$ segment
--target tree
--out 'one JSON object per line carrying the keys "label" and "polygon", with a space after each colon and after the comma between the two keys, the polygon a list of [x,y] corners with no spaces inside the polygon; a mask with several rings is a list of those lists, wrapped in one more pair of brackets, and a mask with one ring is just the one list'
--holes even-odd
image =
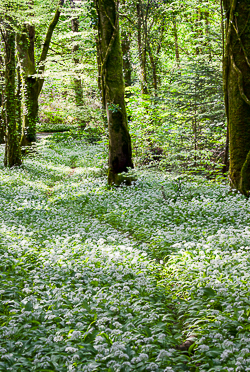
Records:
{"label": "tree", "polygon": [[22,89],[23,93],[23,104],[24,108],[23,115],[23,128],[22,145],[30,144],[30,143],[36,140],[36,125],[38,118],[38,99],[44,83],[44,79],[43,75],[45,68],[45,64],[54,30],[59,20],[61,11],[61,7],[64,3],[64,0],[59,0],[54,16],[48,27],[43,46],[38,63],[36,65],[35,54],[35,39],[36,35],[35,31],[35,27],[32,23],[32,18],[29,23],[25,24],[21,32],[17,38],[17,46],[19,61],[21,68]]}
{"label": "tree", "polygon": [[131,35],[126,31],[128,30],[123,30],[121,34],[121,44],[123,56],[123,67],[124,75],[125,87],[127,87],[131,86],[132,82],[132,74],[131,57],[131,53],[130,49],[131,41],[130,39]]}
{"label": "tree", "polygon": [[230,179],[231,185],[245,195],[249,195],[250,187],[250,58],[250,29],[248,16],[249,12],[249,2],[245,0],[240,1],[236,0],[223,0],[226,16],[225,49],[224,64],[223,68],[224,72],[224,89],[226,112],[228,122],[230,155]]}
{"label": "tree", "polygon": [[[78,76],[79,72],[79,67],[78,67],[80,62],[79,53],[79,45],[76,41],[73,46],[73,58],[76,69],[75,75],[73,78],[73,86],[75,97],[75,103],[77,107],[78,110],[82,110],[80,109],[83,108],[84,103],[83,98],[83,89],[81,79],[82,78]],[[75,16],[71,21],[71,28],[72,32],[77,33],[75,34],[79,33],[79,16]],[[71,0],[71,5],[74,10],[75,8],[75,4],[74,0]],[[80,115],[77,116],[81,117]]]}
{"label": "tree", "polygon": [[18,122],[16,112],[17,109],[15,92],[16,84],[16,69],[15,46],[15,39],[16,35],[14,30],[10,23],[5,24],[5,30],[2,34],[4,40],[5,48],[5,109],[6,131],[6,142],[4,164],[7,167],[11,167],[17,165],[21,165],[22,161],[21,160],[20,137],[18,126]]}
{"label": "tree", "polygon": [[149,6],[149,2],[148,1],[148,6],[146,8],[146,14],[144,14],[144,9],[143,5],[142,0],[138,0],[136,7],[137,7],[137,36],[140,66],[140,75],[142,94],[148,94],[147,81],[146,59],[146,54],[147,48],[146,50],[147,34],[148,30],[147,29],[147,22]]}
{"label": "tree", "polygon": [[4,109],[4,78],[5,80],[4,73],[4,59],[1,53],[0,55],[0,144],[4,144],[5,142],[5,128]]}
{"label": "tree", "polygon": [[96,7],[98,18],[98,38],[100,65],[100,74],[102,94],[104,106],[106,110],[108,122],[109,134],[109,167],[108,180],[109,184],[119,184],[121,181],[120,173],[129,171],[127,169],[133,167],[132,159],[131,142],[128,127],[127,117],[124,96],[125,92],[123,74],[123,65],[122,54],[119,31],[119,15],[118,11],[119,1],[111,0],[96,0]]}

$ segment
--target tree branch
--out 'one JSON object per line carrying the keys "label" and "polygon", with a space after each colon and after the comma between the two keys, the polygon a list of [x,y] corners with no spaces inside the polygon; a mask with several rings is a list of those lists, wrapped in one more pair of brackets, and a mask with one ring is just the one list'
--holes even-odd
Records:
{"label": "tree branch", "polygon": [[39,73],[42,73],[44,70],[44,63],[47,57],[52,36],[52,35],[57,24],[59,20],[61,12],[60,7],[64,4],[64,0],[59,0],[59,3],[56,10],[54,17],[49,26],[47,32],[44,43],[41,55],[39,60],[38,65],[42,65],[39,68]]}
{"label": "tree branch", "polygon": [[243,52],[246,62],[248,66],[249,68],[250,66],[250,62],[247,55],[246,50],[243,44],[239,33],[235,25],[233,23],[233,27],[235,31],[239,42]]}
{"label": "tree branch", "polygon": [[135,26],[136,25],[134,21],[129,18],[126,14],[119,13],[119,16],[126,18],[129,22]]}

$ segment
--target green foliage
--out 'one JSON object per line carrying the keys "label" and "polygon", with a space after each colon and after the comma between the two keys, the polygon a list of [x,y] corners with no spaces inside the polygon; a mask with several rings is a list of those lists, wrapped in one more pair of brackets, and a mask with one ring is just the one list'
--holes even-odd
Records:
{"label": "green foliage", "polygon": [[[248,359],[249,308],[248,294],[249,256],[249,204],[242,195],[230,193],[229,187],[200,178],[176,177],[145,171],[132,173],[137,179],[130,187],[108,188],[102,170],[107,161],[107,145],[105,141],[91,145],[82,138],[64,133],[58,133],[37,144],[37,153],[26,156],[22,167],[10,170],[1,167],[0,187],[1,221],[0,253],[1,257],[0,274],[1,287],[0,308],[1,335],[0,339],[1,369],[11,368],[15,370],[87,371],[91,369],[98,371],[123,370],[126,361],[128,371],[144,371],[148,369],[168,372],[192,371],[198,363],[203,371],[225,370],[241,363],[247,372],[249,365]],[[175,347],[190,337],[196,341],[187,353],[178,351]]]}
{"label": "green foliage", "polygon": [[[38,145],[39,156],[26,158],[22,168],[11,170],[2,169],[0,181],[1,227],[0,253],[1,257],[0,278],[1,283],[0,312],[1,335],[0,348],[0,370],[11,368],[17,371],[29,370],[72,371],[108,371],[123,368],[139,371],[158,365],[161,372],[167,369],[177,371],[180,365],[184,371],[187,358],[173,348],[180,342],[180,332],[172,310],[166,307],[164,289],[157,287],[158,268],[134,241],[102,221],[99,207],[90,212],[88,204],[99,194],[108,196],[114,194],[106,188],[100,172],[107,146],[86,144],[81,140],[69,138],[65,133],[64,139],[56,143],[52,137]],[[77,169],[71,169],[72,161],[76,162]]]}

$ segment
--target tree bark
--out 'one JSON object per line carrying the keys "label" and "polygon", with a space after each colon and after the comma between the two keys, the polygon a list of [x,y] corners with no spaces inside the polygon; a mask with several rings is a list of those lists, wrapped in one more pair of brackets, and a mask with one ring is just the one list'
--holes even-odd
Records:
{"label": "tree bark", "polygon": [[4,95],[2,90],[0,93],[0,144],[4,144],[5,142],[5,124],[4,107]]}
{"label": "tree bark", "polygon": [[148,53],[150,61],[152,72],[153,80],[154,94],[156,98],[158,94],[158,86],[157,69],[157,63],[154,58],[152,50],[149,44],[148,45]]}
{"label": "tree bark", "polygon": [[[73,81],[73,86],[75,97],[75,103],[78,108],[82,108],[84,106],[83,95],[83,89],[81,79],[81,77],[77,76],[78,71],[74,76]],[[78,43],[73,46],[73,58],[76,69],[79,64],[80,62],[78,55],[79,47]],[[74,18],[71,22],[71,30],[76,33],[80,32],[79,31],[79,22],[78,18]]]}
{"label": "tree bark", "polygon": [[[143,36],[142,34],[143,30],[142,25],[143,27],[143,16],[142,1],[140,0],[137,3],[137,30],[138,48],[139,56],[140,70],[140,74],[141,88],[142,94],[148,94],[147,81],[146,60],[146,46],[144,41],[143,43]],[[144,35],[144,39],[146,40],[147,36],[148,35]]]}
{"label": "tree bark", "polygon": [[130,34],[126,31],[128,30],[125,30],[121,32],[121,44],[123,56],[123,67],[124,75],[125,87],[128,87],[132,85],[132,69],[131,62],[130,43]]}
{"label": "tree bark", "polygon": [[226,135],[226,139],[224,155],[222,173],[225,174],[229,171],[229,134],[228,113],[228,105],[227,84],[227,76],[225,76],[225,69],[227,69],[226,65],[225,54],[225,36],[224,17],[223,2],[224,1],[220,0],[221,16],[221,23],[222,43],[222,65],[224,77],[223,82],[225,104],[226,114],[226,130],[227,128]]}
{"label": "tree bark", "polygon": [[34,77],[36,73],[35,56],[35,27],[31,25],[26,25],[22,31],[17,37],[17,46],[19,62],[21,67],[20,76],[21,74],[22,90],[23,109],[22,116],[22,139],[21,144],[25,146],[36,140],[36,125],[38,118],[38,78]]}
{"label": "tree bark", "polygon": [[[101,38],[99,34],[96,38],[96,49],[97,55],[96,53],[97,58],[98,76],[98,88],[101,95],[102,95],[102,91],[101,74],[101,64],[102,66],[101,57],[101,53],[100,38]],[[104,102],[102,102],[103,106],[104,109]],[[99,29],[98,32],[99,33]]]}
{"label": "tree bark", "polygon": [[21,101],[22,97],[21,96],[21,92],[22,86],[21,81],[20,66],[18,66],[17,69],[17,85],[16,98],[16,102],[17,108],[16,106],[17,120],[18,132],[21,139],[22,129],[22,112]]}
{"label": "tree bark", "polygon": [[129,134],[126,110],[124,98],[125,92],[123,74],[123,62],[119,31],[119,24],[118,1],[110,0],[96,0],[96,6],[98,17],[98,29],[101,65],[101,81],[103,101],[106,109],[109,132],[109,160],[108,183],[118,185],[125,179],[119,174],[128,171],[128,168],[133,168],[131,145],[131,139]]}
{"label": "tree bark", "polygon": [[15,32],[8,26],[5,33],[5,107],[6,129],[6,142],[4,164],[7,167],[11,167],[21,165],[22,162],[21,159],[20,138],[18,128],[18,122],[16,119],[16,103],[15,90],[16,84],[15,80],[16,76],[15,48]]}
{"label": "tree bark", "polygon": [[0,56],[0,144],[4,144],[5,142],[5,127],[4,108],[4,68],[4,64],[2,56]]}
{"label": "tree bark", "polygon": [[248,17],[249,11],[249,4],[248,0],[224,0],[223,3],[227,18],[226,22],[225,55],[223,63],[224,81],[224,88],[226,111],[228,122],[230,157],[230,180],[232,187],[238,190],[244,195],[249,196],[250,186],[250,92],[250,26]]}

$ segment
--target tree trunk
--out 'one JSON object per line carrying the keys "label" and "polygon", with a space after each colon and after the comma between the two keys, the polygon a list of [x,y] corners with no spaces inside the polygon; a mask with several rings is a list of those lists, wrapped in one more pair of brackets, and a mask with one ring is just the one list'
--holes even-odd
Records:
{"label": "tree trunk", "polygon": [[131,62],[130,43],[130,35],[125,29],[121,34],[121,44],[123,56],[123,67],[124,75],[125,87],[128,87],[132,85],[132,69]]}
{"label": "tree trunk", "polygon": [[228,127],[227,129],[226,140],[225,147],[223,163],[222,173],[225,174],[228,172],[229,168],[229,136]]}
{"label": "tree trunk", "polygon": [[16,103],[17,107],[16,108],[17,118],[18,132],[21,139],[22,129],[22,111],[21,98],[22,100],[21,94],[21,90],[22,86],[21,81],[20,66],[18,66],[17,69],[17,86],[16,99]]}
{"label": "tree trunk", "polygon": [[21,67],[20,73],[21,77],[22,87],[22,99],[23,103],[22,120],[22,137],[21,144],[25,146],[36,140],[36,125],[38,118],[38,96],[39,98],[38,89],[38,78],[34,77],[36,73],[35,59],[35,55],[34,51],[35,47],[35,30],[34,26],[26,25],[23,29],[22,33],[17,36],[17,46],[19,63]]}
{"label": "tree trunk", "polygon": [[[78,71],[77,71],[73,79],[73,86],[75,97],[75,103],[78,108],[82,108],[84,106],[83,95],[83,89],[81,79],[78,75]],[[80,62],[79,58],[77,54],[79,50],[79,46],[80,45],[76,44],[73,47],[73,58],[76,69]],[[71,22],[71,29],[73,32],[78,33],[79,31],[79,21],[77,18],[73,18]]]}
{"label": "tree trunk", "polygon": [[20,138],[18,130],[18,122],[16,119],[16,111],[15,82],[16,74],[15,51],[15,35],[14,31],[8,28],[5,33],[5,97],[5,106],[6,114],[5,112],[6,124],[6,142],[4,164],[6,167],[10,167],[22,164],[21,158]]}
{"label": "tree trunk", "polygon": [[157,97],[158,93],[158,87],[157,70],[157,62],[155,61],[151,47],[148,44],[148,53],[150,61],[152,71],[153,79],[153,84],[155,97]]}
{"label": "tree trunk", "polygon": [[[101,49],[99,40],[100,40],[99,34],[96,38],[96,49],[97,55],[96,53],[97,59],[98,75],[98,88],[101,95],[102,95],[102,91],[101,74]],[[103,102],[103,106],[104,108],[104,104]]]}
{"label": "tree trunk", "polygon": [[4,107],[4,68],[4,64],[2,56],[0,56],[0,144],[4,144],[5,142],[5,126]]}
{"label": "tree trunk", "polygon": [[2,90],[0,93],[0,144],[4,144],[5,142],[5,124],[4,107],[4,95]]}
{"label": "tree trunk", "polygon": [[[224,83],[223,81],[224,89],[225,104],[226,112],[226,125],[227,129],[226,134],[226,139],[224,155],[222,173],[225,175],[229,170],[229,134],[228,115],[228,109],[227,94],[226,83],[227,85],[226,77],[224,77]],[[222,66],[224,72],[224,68],[225,48],[225,38],[224,19],[224,14],[222,0],[221,0],[220,4],[221,10],[221,23],[222,43]]]}
{"label": "tree trunk", "polygon": [[225,54],[223,66],[224,78],[224,88],[226,111],[228,121],[229,137],[230,159],[230,179],[231,185],[248,197],[250,188],[250,94],[250,29],[248,17],[249,9],[249,0],[244,0],[240,1],[236,0],[224,0],[223,2],[227,17],[226,26],[226,37]]}
{"label": "tree trunk", "polygon": [[38,120],[38,112],[39,106],[38,101],[40,92],[39,89],[37,79],[32,76],[26,76],[24,80],[24,85],[25,89],[24,96],[24,103],[26,110],[24,115],[23,132],[23,136],[22,143],[23,145],[27,144],[31,144],[31,143],[36,141],[36,127]]}
{"label": "tree trunk", "polygon": [[[143,1],[139,0],[137,4],[137,28],[138,48],[139,56],[140,70],[140,74],[141,88],[142,94],[148,94],[147,82],[146,61],[146,46],[144,41],[143,43],[142,34],[143,14],[142,6],[142,2]],[[145,39],[146,41],[146,35],[144,35]]]}
{"label": "tree trunk", "polygon": [[180,55],[179,48],[178,37],[178,33],[176,21],[175,15],[174,14],[172,19],[173,25],[173,29],[175,45],[175,52],[176,62],[178,69],[180,66]]}
{"label": "tree trunk", "polygon": [[119,31],[119,24],[118,3],[113,0],[97,0],[96,5],[98,16],[98,29],[101,64],[101,80],[103,101],[105,106],[107,115],[109,132],[109,161],[108,182],[110,185],[114,184],[118,185],[124,180],[120,173],[128,171],[128,168],[133,168],[132,158],[131,143],[128,127],[126,110],[124,98],[124,91],[123,66],[122,54]]}

